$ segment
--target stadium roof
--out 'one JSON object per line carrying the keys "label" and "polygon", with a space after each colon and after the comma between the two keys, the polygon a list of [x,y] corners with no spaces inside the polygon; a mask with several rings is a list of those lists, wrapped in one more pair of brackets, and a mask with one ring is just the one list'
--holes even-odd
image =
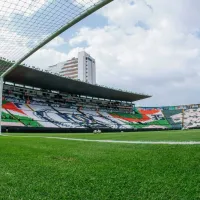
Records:
{"label": "stadium roof", "polygon": [[143,99],[150,97],[151,96],[146,95],[128,92],[109,88],[102,86],[89,84],[81,81],[63,77],[35,69],[20,65],[4,77],[4,81],[11,82],[18,84],[30,86],[45,89],[59,91],[64,93],[68,93],[88,96],[107,99],[125,101],[135,101]]}

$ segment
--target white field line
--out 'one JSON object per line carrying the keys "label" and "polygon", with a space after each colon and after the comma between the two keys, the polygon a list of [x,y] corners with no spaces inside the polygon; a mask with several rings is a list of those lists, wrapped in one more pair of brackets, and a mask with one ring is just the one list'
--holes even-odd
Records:
{"label": "white field line", "polygon": [[112,143],[129,144],[156,144],[161,145],[159,144],[172,145],[200,145],[200,141],[129,141],[111,140],[99,140],[89,139],[71,138],[56,137],[52,137],[46,136],[48,137],[42,136],[20,136],[6,135],[2,135],[0,136],[12,137],[33,138],[39,138],[56,139],[62,140],[75,141],[93,142],[106,143]]}

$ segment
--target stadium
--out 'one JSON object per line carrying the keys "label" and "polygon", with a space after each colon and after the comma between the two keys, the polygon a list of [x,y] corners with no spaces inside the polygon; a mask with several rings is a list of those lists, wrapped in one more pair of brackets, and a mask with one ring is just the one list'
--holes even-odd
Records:
{"label": "stadium", "polygon": [[[69,1],[55,1],[49,4],[38,6],[39,12],[32,16],[35,6],[28,6],[23,15],[27,17],[28,21],[14,21],[15,26],[4,18],[6,14],[0,11],[2,29],[0,51],[0,71],[1,79],[0,90],[2,99],[1,114],[0,162],[0,199],[199,199],[200,189],[199,161],[200,157],[200,104],[151,107],[137,107],[135,102],[152,97],[148,94],[142,94],[90,83],[77,79],[64,76],[24,64],[26,59],[63,32],[94,12],[112,2],[111,0],[86,1],[78,0],[73,3]],[[18,43],[12,42],[17,35],[9,33],[6,38],[6,29],[15,27],[15,32],[26,33],[27,38],[32,38],[26,50],[23,45],[28,42],[21,37],[16,39],[22,46],[15,48]],[[53,17],[47,14],[54,8],[61,9],[60,14]],[[36,30],[30,29],[41,15],[46,19],[39,22]],[[9,9],[5,1],[2,6],[0,2],[0,10]],[[42,27],[46,27],[45,31],[37,32]],[[17,0],[17,4],[22,7],[21,0]],[[6,11],[13,14],[16,8],[12,7],[12,12]],[[68,15],[62,10],[68,10]]]}
{"label": "stadium", "polygon": [[[143,94],[134,93],[91,84],[46,72],[20,65],[8,74],[4,79],[2,113],[2,127],[3,131],[12,132],[42,132],[64,132],[68,131],[73,132],[90,132],[95,130],[108,131],[138,131],[144,129],[154,130],[192,128],[196,128],[200,127],[200,109],[198,104],[194,105],[168,106],[147,108],[149,107],[135,107],[133,102],[143,99],[151,97]],[[4,70],[3,65],[8,66],[9,64],[2,60],[2,70]]]}
{"label": "stadium", "polygon": [[[2,130],[9,132],[64,132],[68,131],[73,132],[93,132],[94,130],[109,131],[139,131],[145,129],[151,130],[176,129],[192,129],[200,127],[200,105],[196,104],[190,105],[168,106],[158,107],[135,107],[134,102],[141,99],[150,98],[150,96],[121,90],[98,85],[95,85],[78,80],[60,76],[55,74],[46,72],[35,68],[20,65],[4,77],[2,114]],[[3,73],[8,66],[13,64],[1,59],[1,73]]]}

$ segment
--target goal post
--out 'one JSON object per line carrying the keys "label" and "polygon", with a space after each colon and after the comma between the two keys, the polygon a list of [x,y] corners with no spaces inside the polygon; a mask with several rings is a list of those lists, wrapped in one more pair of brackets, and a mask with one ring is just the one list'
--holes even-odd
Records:
{"label": "goal post", "polygon": [[[99,9],[103,7],[114,0],[66,0],[62,1],[56,0],[48,0],[36,1],[26,0],[28,1],[20,0],[13,1],[11,0],[1,0],[0,5],[0,19],[1,17],[0,26],[0,69],[1,73],[0,78],[0,127],[1,127],[2,103],[3,85],[3,81],[4,77],[33,54],[51,41],[65,31]],[[1,128],[0,129],[0,135],[1,133]]]}
{"label": "goal post", "polygon": [[183,108],[182,111],[182,129],[185,129],[184,118],[184,116],[185,112]]}
{"label": "goal post", "polygon": [[2,100],[3,86],[3,78],[4,77],[0,76],[0,136],[2,132],[1,120],[2,118],[2,102],[3,98]]}

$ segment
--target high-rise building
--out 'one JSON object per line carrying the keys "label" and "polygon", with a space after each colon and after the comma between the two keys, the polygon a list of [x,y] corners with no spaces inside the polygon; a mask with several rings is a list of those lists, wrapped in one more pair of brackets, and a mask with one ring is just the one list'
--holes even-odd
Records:
{"label": "high-rise building", "polygon": [[87,82],[92,84],[96,84],[96,68],[95,59],[93,58],[88,54],[84,51],[78,53],[78,58],[73,58],[64,62],[62,62],[52,66],[49,66],[48,69],[49,72],[58,73],[63,76],[72,78],[76,79],[80,79],[82,81]]}

